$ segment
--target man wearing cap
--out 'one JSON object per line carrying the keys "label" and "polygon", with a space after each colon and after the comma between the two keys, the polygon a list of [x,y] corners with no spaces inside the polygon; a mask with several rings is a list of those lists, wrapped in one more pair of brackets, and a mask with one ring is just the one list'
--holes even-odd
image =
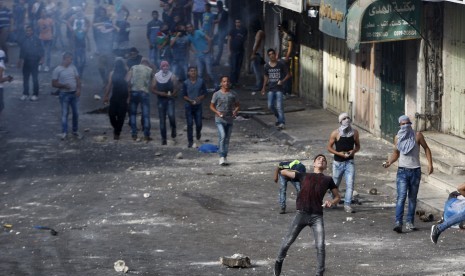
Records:
{"label": "man wearing cap", "polygon": [[424,149],[428,165],[428,175],[433,173],[432,155],[430,150],[422,133],[414,131],[411,126],[411,122],[408,116],[403,115],[398,118],[400,129],[394,139],[394,150],[391,156],[383,165],[386,168],[399,159],[396,184],[397,186],[397,193],[396,210],[394,231],[398,233],[402,233],[403,217],[406,198],[408,197],[408,211],[406,221],[406,229],[410,231],[416,230],[414,223],[414,218],[417,200],[417,196],[421,178],[421,167],[419,155],[420,149],[420,145]]}
{"label": "man wearing cap", "polygon": [[280,162],[274,173],[274,182],[277,183],[279,179],[280,189],[279,194],[280,214],[285,214],[286,208],[286,200],[287,184],[289,180],[296,189],[297,194],[300,192],[301,186],[300,182],[292,180],[280,174],[280,170],[287,169],[292,170],[296,172],[305,173],[306,169],[304,165],[298,160],[294,160],[290,162]]}
{"label": "man wearing cap", "polygon": [[355,172],[354,156],[360,149],[359,135],[358,131],[351,126],[351,120],[348,114],[344,112],[337,117],[340,124],[340,127],[331,133],[327,146],[327,150],[334,155],[333,168],[332,172],[334,181],[338,187],[341,184],[343,176],[345,176],[346,190],[344,200],[344,210],[349,213],[354,213],[354,211],[350,205],[352,198],[354,186]]}
{"label": "man wearing cap", "polygon": [[[274,275],[279,276],[281,273],[283,262],[291,245],[296,239],[301,231],[307,226],[312,227],[315,240],[315,245],[317,252],[317,268],[316,275],[323,275],[325,268],[325,239],[323,215],[323,208],[332,206],[338,203],[340,198],[338,189],[333,180],[330,176],[325,176],[323,173],[327,166],[326,158],[323,154],[319,154],[314,158],[313,167],[314,165],[313,173],[303,173],[294,171],[287,169],[280,170],[281,175],[294,180],[298,180],[302,185],[301,190],[297,197],[296,204],[297,212],[290,226],[287,234],[283,241],[276,260],[274,270]],[[323,201],[325,193],[329,190],[333,193],[335,199]]]}

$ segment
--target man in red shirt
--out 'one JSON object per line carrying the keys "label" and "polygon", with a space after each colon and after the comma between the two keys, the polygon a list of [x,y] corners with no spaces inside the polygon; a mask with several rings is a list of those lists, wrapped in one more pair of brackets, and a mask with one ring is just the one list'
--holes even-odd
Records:
{"label": "man in red shirt", "polygon": [[[327,167],[326,157],[322,154],[318,154],[314,159],[313,165],[314,169],[314,173],[300,173],[292,170],[284,169],[280,173],[287,178],[300,181],[301,185],[301,190],[297,197],[296,206],[297,212],[286,236],[284,239],[275,262],[274,275],[279,276],[281,272],[283,262],[290,247],[296,239],[301,231],[307,226],[312,227],[315,239],[315,245],[317,252],[317,270],[316,275],[323,275],[325,268],[325,241],[323,215],[323,208],[332,206],[338,203],[340,199],[339,191],[332,178],[332,177],[322,174]],[[323,201],[325,194],[329,189],[335,197],[331,200]]]}

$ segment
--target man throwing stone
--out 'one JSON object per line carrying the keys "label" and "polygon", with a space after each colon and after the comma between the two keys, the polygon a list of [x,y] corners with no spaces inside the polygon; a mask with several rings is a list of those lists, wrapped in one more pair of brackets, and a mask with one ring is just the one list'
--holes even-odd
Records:
{"label": "man throwing stone", "polygon": [[[280,276],[284,259],[290,247],[304,227],[308,226],[312,228],[315,240],[315,245],[317,252],[317,268],[316,275],[323,275],[325,268],[325,240],[323,216],[323,208],[331,206],[338,203],[340,198],[338,189],[333,180],[330,176],[325,176],[323,173],[327,166],[327,162],[326,157],[322,154],[318,154],[314,159],[313,163],[314,169],[314,173],[301,173],[286,169],[280,171],[282,175],[291,179],[300,181],[302,185],[296,201],[297,213],[294,218],[280,248],[277,259],[275,263],[274,276]],[[328,189],[334,194],[334,199],[323,202],[324,196]]]}
{"label": "man throwing stone", "polygon": [[420,150],[420,146],[423,147],[428,163],[428,174],[433,173],[433,167],[431,150],[428,146],[422,133],[414,131],[411,126],[411,122],[408,116],[403,115],[398,118],[400,128],[394,140],[394,150],[392,156],[382,165],[386,168],[399,159],[397,175],[397,198],[396,205],[395,226],[392,230],[398,233],[402,233],[403,218],[405,201],[408,195],[408,211],[406,221],[406,229],[410,231],[416,230],[414,223],[414,218],[421,176],[421,167],[419,155]]}

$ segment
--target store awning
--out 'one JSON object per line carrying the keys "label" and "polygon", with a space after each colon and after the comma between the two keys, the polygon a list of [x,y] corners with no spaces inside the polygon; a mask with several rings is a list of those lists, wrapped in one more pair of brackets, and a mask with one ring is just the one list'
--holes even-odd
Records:
{"label": "store awning", "polygon": [[347,44],[349,49],[357,51],[360,43],[390,41],[412,39],[416,39],[420,38],[420,29],[422,4],[420,0],[413,0],[409,1],[401,0],[357,0],[349,9],[346,17],[347,23]]}

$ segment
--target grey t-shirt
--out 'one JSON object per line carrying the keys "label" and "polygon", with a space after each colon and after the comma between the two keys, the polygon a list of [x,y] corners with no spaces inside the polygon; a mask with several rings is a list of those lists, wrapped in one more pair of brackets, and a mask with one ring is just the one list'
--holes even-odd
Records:
{"label": "grey t-shirt", "polygon": [[59,84],[69,85],[70,89],[60,89],[61,92],[71,92],[76,91],[77,85],[76,77],[79,76],[76,67],[72,64],[71,64],[67,67],[63,67],[65,66],[60,65],[55,68],[52,73],[52,79],[54,80],[58,80]]}
{"label": "grey t-shirt", "polygon": [[215,116],[215,121],[218,122],[225,122],[229,124],[232,124],[234,119],[233,116],[233,111],[237,102],[238,102],[238,98],[236,92],[232,91],[227,92],[225,93],[220,90],[213,94],[211,102],[212,103],[214,104],[216,109],[223,114],[222,118]]}

